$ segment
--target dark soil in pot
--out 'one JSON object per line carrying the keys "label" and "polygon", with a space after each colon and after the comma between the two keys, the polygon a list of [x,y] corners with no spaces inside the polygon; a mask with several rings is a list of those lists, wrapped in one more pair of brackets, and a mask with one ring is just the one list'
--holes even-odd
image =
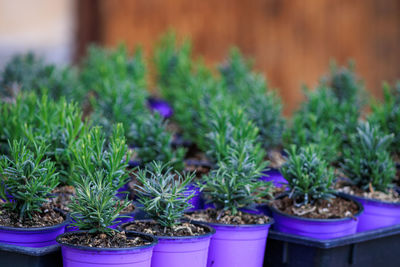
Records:
{"label": "dark soil in pot", "polygon": [[149,245],[151,242],[139,236],[133,238],[129,238],[124,232],[118,232],[114,231],[109,234],[101,233],[81,233],[62,236],[59,241],[67,244],[80,246],[100,248],[126,248],[140,246]]}
{"label": "dark soil in pot", "polygon": [[199,221],[211,223],[230,224],[236,225],[253,224],[265,224],[270,222],[270,218],[266,216],[262,215],[251,214],[239,211],[236,215],[232,215],[230,211],[225,211],[213,209],[208,209],[204,210],[200,210],[193,212],[188,213],[184,216],[187,218],[194,221]]}
{"label": "dark soil in pot", "polygon": [[359,209],[358,205],[354,201],[346,199],[339,197],[333,198],[329,200],[319,200],[312,204],[303,205],[299,207],[295,207],[293,200],[287,196],[277,199],[272,202],[272,206],[284,213],[289,215],[298,216],[305,218],[322,219],[338,219],[342,218],[351,217],[358,213]]}
{"label": "dark soil in pot", "polygon": [[61,186],[54,189],[52,193],[53,193],[55,197],[51,199],[50,200],[54,206],[63,211],[68,213],[71,210],[67,207],[71,201],[71,200],[75,193],[75,189],[73,186],[65,185],[66,186]]}
{"label": "dark soil in pot", "polygon": [[49,202],[41,207],[41,212],[34,213],[30,219],[26,218],[25,220],[21,221],[18,213],[11,212],[0,205],[0,225],[10,227],[28,228],[37,227],[53,226],[62,223],[65,219],[63,215],[58,211]]}
{"label": "dark soil in pot", "polygon": [[208,228],[200,225],[189,223],[191,222],[183,222],[178,225],[174,227],[165,227],[157,223],[158,222],[143,220],[145,221],[137,221],[128,224],[124,226],[124,230],[131,231],[140,232],[157,236],[170,237],[196,236],[204,235],[204,234],[208,233]]}
{"label": "dark soil in pot", "polygon": [[400,202],[400,195],[396,190],[392,188],[387,191],[388,192],[374,191],[371,186],[371,188],[369,188],[368,192],[361,189],[354,185],[352,185],[347,182],[342,180],[343,181],[338,181],[335,186],[336,190],[343,193],[356,196],[361,197],[372,199],[385,202],[394,202],[392,203]]}

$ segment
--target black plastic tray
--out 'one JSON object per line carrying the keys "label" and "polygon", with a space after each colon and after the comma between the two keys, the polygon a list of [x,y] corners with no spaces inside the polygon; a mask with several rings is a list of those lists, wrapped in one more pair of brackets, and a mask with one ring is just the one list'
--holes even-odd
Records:
{"label": "black plastic tray", "polygon": [[0,266],[21,267],[53,267],[62,266],[62,260],[61,249],[59,245],[55,245],[44,247],[38,248],[24,247],[12,245],[4,244],[0,244]]}
{"label": "black plastic tray", "polygon": [[376,267],[400,267],[400,225],[396,225],[388,227],[355,234],[340,238],[325,240],[321,240],[293,235],[279,232],[272,230],[269,232],[264,261],[264,266],[298,266],[305,267],[309,266],[338,267],[344,267],[348,266],[357,267]]}

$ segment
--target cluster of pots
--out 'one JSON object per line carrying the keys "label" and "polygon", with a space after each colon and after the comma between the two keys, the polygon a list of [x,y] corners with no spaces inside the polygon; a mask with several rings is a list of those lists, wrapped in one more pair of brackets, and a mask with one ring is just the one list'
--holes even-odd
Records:
{"label": "cluster of pots", "polygon": [[[357,203],[359,210],[352,218],[334,219],[312,219],[289,215],[271,206],[259,206],[257,211],[251,210],[245,210],[249,212],[266,214],[274,218],[267,224],[255,225],[235,225],[212,223],[191,222],[206,229],[206,234],[195,236],[176,237],[156,236],[126,230],[128,237],[140,237],[148,241],[148,245],[129,248],[97,248],[72,245],[61,241],[61,237],[68,235],[84,234],[83,231],[69,227],[70,220],[66,217],[64,223],[54,226],[38,228],[20,228],[0,226],[0,242],[13,245],[28,247],[45,247],[61,243],[64,266],[154,266],[189,266],[193,267],[202,266],[218,267],[237,266],[262,266],[269,227],[273,224],[274,229],[281,232],[323,240],[337,238],[364,231],[400,224],[400,203],[390,203],[354,196],[339,194],[338,197],[350,199]],[[193,210],[204,208],[198,189],[193,184],[188,188],[188,192],[195,192],[195,198],[191,201],[194,206]],[[123,230],[134,221],[134,213],[126,218],[122,218],[111,227]],[[271,175],[267,178],[278,186],[282,186],[285,181],[276,170],[272,170]]]}

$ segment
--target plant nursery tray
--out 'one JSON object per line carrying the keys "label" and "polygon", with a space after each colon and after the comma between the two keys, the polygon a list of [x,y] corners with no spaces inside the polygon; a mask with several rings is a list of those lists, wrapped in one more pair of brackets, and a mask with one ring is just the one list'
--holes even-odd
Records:
{"label": "plant nursery tray", "polygon": [[326,240],[321,240],[283,233],[272,230],[269,232],[264,261],[264,266],[274,267],[275,266],[302,266],[306,267],[311,266],[335,267],[339,266],[364,267],[374,266],[389,267],[400,267],[400,224],[394,226],[358,233],[344,237]]}
{"label": "plant nursery tray", "polygon": [[36,248],[30,247],[24,247],[0,243],[0,266],[25,267],[47,267],[62,266],[62,259],[61,250],[59,245],[54,245],[46,247],[40,247]]}

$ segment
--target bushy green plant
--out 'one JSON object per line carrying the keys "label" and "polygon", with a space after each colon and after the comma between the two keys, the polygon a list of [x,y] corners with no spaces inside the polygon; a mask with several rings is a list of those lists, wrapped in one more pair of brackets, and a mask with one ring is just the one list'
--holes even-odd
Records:
{"label": "bushy green plant", "polygon": [[330,74],[322,78],[321,84],[328,86],[332,91],[339,103],[350,103],[354,105],[360,109],[363,102],[364,90],[364,85],[355,72],[355,66],[354,62],[350,61],[347,67],[346,66],[338,67],[335,62],[332,62],[331,67]]}
{"label": "bushy green plant", "polygon": [[316,145],[322,154],[320,154],[324,159],[331,163],[337,161],[340,156],[340,151],[347,145],[350,134],[356,131],[359,114],[358,108],[349,102],[340,103],[329,88],[325,87],[318,87],[314,92],[306,91],[307,100],[302,105],[300,109],[293,116],[291,125],[285,133],[284,138],[286,144],[294,144],[300,147],[310,143]]}
{"label": "bushy green plant", "polygon": [[395,89],[394,87],[392,90],[388,84],[384,84],[384,99],[383,103],[376,103],[372,105],[372,112],[368,119],[372,124],[379,125],[380,129],[387,134],[394,134],[393,145],[389,146],[389,150],[399,158],[400,156],[400,82],[398,82]]}
{"label": "bushy green plant", "polygon": [[156,80],[159,87],[164,98],[173,103],[178,92],[186,83],[192,69],[191,52],[191,44],[189,40],[185,40],[182,44],[178,43],[175,33],[170,31],[162,36],[154,52],[154,61],[156,69]]}
{"label": "bushy green plant", "polygon": [[294,202],[296,206],[299,206],[307,204],[311,204],[320,199],[328,199],[333,197],[334,190],[331,188],[334,176],[334,172],[329,166],[328,162],[321,158],[315,145],[309,145],[304,147],[298,148],[293,144],[287,151],[288,159],[281,169],[281,171],[284,177],[288,182],[289,190],[289,196]]}
{"label": "bushy green plant", "polygon": [[230,102],[221,103],[218,106],[214,107],[211,114],[212,114],[210,121],[211,128],[209,133],[207,135],[208,146],[207,155],[216,163],[223,161],[228,158],[231,153],[230,149],[240,146],[247,143],[246,147],[251,150],[255,161],[258,163],[264,161],[265,152],[262,148],[260,143],[257,143],[258,129],[248,118],[242,108]]}
{"label": "bushy green plant", "polygon": [[[36,141],[47,147],[46,153],[46,157],[55,162],[57,171],[62,182],[68,182],[69,178],[72,174],[74,165],[71,149],[80,137],[87,129],[87,124],[82,121],[82,112],[76,103],[69,103],[63,98],[56,101],[48,98],[46,94],[39,96],[32,92],[18,95],[15,102],[1,102],[0,115],[0,121],[2,126],[0,129],[0,136],[4,147],[6,140],[22,139],[26,140],[30,144]],[[8,154],[7,149],[2,149],[3,153]]]}
{"label": "bushy green plant", "polygon": [[31,218],[34,212],[41,212],[41,207],[48,199],[52,191],[58,184],[58,176],[55,172],[55,164],[49,160],[45,159],[46,147],[35,143],[33,145],[34,149],[33,151],[27,148],[22,140],[13,140],[10,144],[10,156],[0,158],[0,198],[7,200],[3,205],[10,210],[19,214],[20,220]]}
{"label": "bushy green plant", "polygon": [[14,98],[21,91],[33,91],[39,94],[46,92],[52,99],[57,99],[63,96],[69,99],[71,99],[78,95],[80,89],[78,81],[77,72],[70,67],[61,68],[51,64],[46,64],[43,58],[31,53],[16,55],[7,63],[1,76],[0,89],[0,96]]}
{"label": "bushy green plant", "polygon": [[98,126],[93,128],[76,143],[73,151],[76,162],[76,167],[74,175],[74,179],[77,185],[86,178],[88,185],[92,182],[110,183],[111,188],[114,188],[114,193],[120,188],[128,182],[129,174],[125,171],[128,165],[129,155],[123,128],[121,123],[114,126],[113,133],[109,140],[107,140],[105,135],[102,131],[102,128]]}
{"label": "bushy green plant", "polygon": [[222,160],[218,162],[217,168],[213,170],[205,177],[199,185],[207,202],[214,204],[216,209],[226,211],[231,211],[232,214],[236,214],[238,210],[260,201],[265,196],[269,193],[268,187],[271,185],[260,180],[261,173],[265,168],[268,162],[259,163],[252,150],[253,146],[249,140],[236,145],[227,147],[226,157]]}
{"label": "bushy green plant", "polygon": [[259,129],[259,140],[263,147],[268,150],[272,149],[281,144],[285,122],[282,115],[282,105],[280,100],[276,93],[268,88],[267,84],[263,76],[252,70],[252,62],[242,56],[238,49],[233,48],[226,63],[219,68],[225,88],[227,89],[227,94],[231,96],[238,103],[243,106],[247,115],[256,125]]}
{"label": "bushy green plant", "polygon": [[185,193],[187,185],[191,182],[194,177],[194,174],[181,175],[179,172],[175,171],[166,164],[162,164],[158,162],[154,162],[144,169],[139,169],[135,175],[139,183],[137,186],[137,194],[139,203],[143,204],[144,211],[153,219],[161,225],[165,227],[172,227],[179,223],[179,221],[183,216],[186,209],[192,206],[187,202],[193,197],[193,193],[189,195]]}
{"label": "bushy green plant", "polygon": [[386,192],[395,176],[395,166],[390,156],[389,147],[392,143],[393,139],[393,135],[387,135],[380,131],[377,125],[372,125],[367,122],[360,125],[357,129],[357,134],[355,134],[351,137],[349,147],[344,152],[344,160],[342,167],[344,174],[357,186],[362,189],[367,191],[371,188],[379,191]]}
{"label": "bushy green plant", "polygon": [[117,230],[109,228],[109,227],[117,222],[122,216],[119,215],[121,211],[129,205],[129,201],[120,201],[115,195],[115,188],[109,181],[109,175],[103,171],[99,170],[87,176],[82,176],[79,183],[75,183],[76,193],[69,206],[71,210],[70,216],[73,220],[72,225],[77,227],[81,230],[85,230],[91,233],[105,233],[109,234]]}
{"label": "bushy green plant", "polygon": [[183,161],[185,150],[184,148],[179,148],[175,150],[172,147],[172,134],[166,130],[166,121],[157,113],[151,114],[143,114],[143,115],[135,119],[135,123],[131,126],[129,135],[133,145],[135,144],[134,150],[142,164],[146,165],[153,161],[159,161],[165,163],[169,163],[177,170],[182,170],[184,166]]}

